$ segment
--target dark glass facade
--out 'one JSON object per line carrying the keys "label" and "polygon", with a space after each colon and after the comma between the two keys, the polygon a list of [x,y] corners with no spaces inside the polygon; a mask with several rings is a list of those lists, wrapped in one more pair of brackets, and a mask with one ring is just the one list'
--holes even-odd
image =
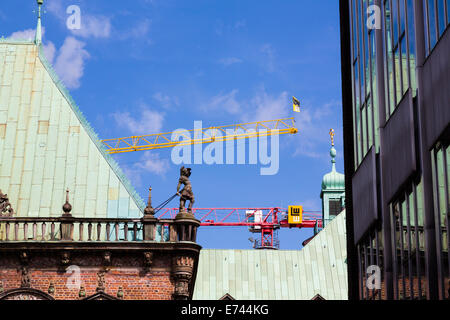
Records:
{"label": "dark glass facade", "polygon": [[[450,87],[450,0],[340,0],[343,110],[348,253],[349,299],[449,299],[449,273],[448,238],[450,197]],[[374,265],[379,271],[380,286],[374,284]]]}

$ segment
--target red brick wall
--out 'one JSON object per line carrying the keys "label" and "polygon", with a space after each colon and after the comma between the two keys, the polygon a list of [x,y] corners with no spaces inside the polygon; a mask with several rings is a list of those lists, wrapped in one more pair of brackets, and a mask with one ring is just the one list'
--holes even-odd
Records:
{"label": "red brick wall", "polygon": [[[174,286],[170,279],[170,273],[162,271],[151,271],[146,274],[142,274],[142,268],[116,268],[112,267],[105,275],[105,292],[113,297],[117,297],[119,286],[122,286],[124,294],[123,300],[170,300],[174,291]],[[58,300],[79,299],[79,288],[71,288],[67,286],[68,281],[71,274],[57,271],[58,270],[36,270],[30,269],[30,280],[31,288],[40,290],[47,293],[51,280],[54,284],[55,290],[53,297]],[[86,293],[86,297],[95,294],[98,283],[97,273],[102,269],[96,268],[81,267],[80,277],[82,286],[84,286]],[[2,281],[4,291],[19,288],[21,284],[21,272],[15,268],[0,269],[0,280]]]}

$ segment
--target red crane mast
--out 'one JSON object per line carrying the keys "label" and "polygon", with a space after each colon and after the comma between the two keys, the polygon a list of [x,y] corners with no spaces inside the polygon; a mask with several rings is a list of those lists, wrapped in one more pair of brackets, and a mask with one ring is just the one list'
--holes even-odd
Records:
{"label": "red crane mast", "polygon": [[[193,208],[192,212],[198,220],[200,220],[201,226],[228,226],[232,227],[245,226],[253,233],[261,233],[260,240],[256,239],[254,247],[260,249],[279,249],[279,241],[277,235],[277,230],[281,228],[322,228],[322,217],[320,211],[303,211],[302,219],[301,223],[289,223],[287,210],[279,207],[272,207],[270,208]],[[158,218],[174,218],[178,212],[179,208],[162,208],[158,213]]]}

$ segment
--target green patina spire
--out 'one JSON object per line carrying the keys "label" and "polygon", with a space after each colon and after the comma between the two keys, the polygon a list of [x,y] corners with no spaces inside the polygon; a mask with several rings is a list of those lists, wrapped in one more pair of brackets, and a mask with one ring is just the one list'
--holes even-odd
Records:
{"label": "green patina spire", "polygon": [[330,128],[331,145],[330,154],[331,158],[332,168],[331,172],[327,174],[323,177],[322,186],[322,190],[331,189],[339,189],[344,188],[345,184],[344,175],[336,171],[336,160],[335,160],[337,153],[335,148],[334,147],[334,130]]}
{"label": "green patina spire", "polygon": [[35,42],[38,46],[39,45],[42,43],[42,37],[41,18],[41,7],[43,3],[44,0],[37,0],[38,6],[38,19],[35,38]]}
{"label": "green patina spire", "polygon": [[336,157],[337,153],[334,147],[334,130],[330,128],[331,145],[330,154],[331,158],[332,168],[330,172],[324,175],[322,181],[321,195],[322,200],[323,222],[324,226],[336,216],[336,215],[340,213],[343,207],[345,199],[345,176],[342,174],[336,171]]}

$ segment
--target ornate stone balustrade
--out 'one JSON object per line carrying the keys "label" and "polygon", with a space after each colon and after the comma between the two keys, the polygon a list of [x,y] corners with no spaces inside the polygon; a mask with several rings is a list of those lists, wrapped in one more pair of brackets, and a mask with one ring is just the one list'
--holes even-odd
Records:
{"label": "ornate stone balustrade", "polygon": [[[196,272],[200,247],[195,241],[199,220],[182,215],[174,219],[158,219],[151,215],[145,215],[142,219],[112,218],[76,218],[65,212],[61,217],[0,217],[0,269],[7,273],[0,277],[0,282],[4,287],[3,294],[0,289],[0,299],[7,299],[18,290],[23,294],[36,296],[31,290],[39,289],[41,296],[45,291],[38,279],[44,277],[55,281],[57,299],[76,299],[76,295],[71,288],[62,285],[67,279],[67,270],[76,266],[84,279],[95,278],[96,273],[107,275],[106,285],[98,285],[95,294],[92,288],[86,288],[90,293],[88,298],[112,298],[117,290],[117,297],[128,299],[189,299],[192,295]],[[126,280],[127,272],[134,272],[135,281],[157,281],[145,279],[158,279],[162,289],[154,289],[150,286],[135,294]]]}
{"label": "ornate stone balustrade", "polygon": [[144,241],[163,242],[196,241],[196,232],[199,225],[195,220],[185,220],[181,221],[172,219],[140,218],[142,219],[112,218],[85,218],[63,217],[51,218],[27,217],[0,217],[0,241],[14,242],[35,241],[70,241],[85,242],[94,241],[109,242]]}
{"label": "ornate stone balustrade", "polygon": [[[192,214],[182,211],[173,219],[159,219],[155,217],[150,201],[142,218],[96,218],[74,217],[71,213],[72,207],[68,201],[68,190],[65,202],[62,208],[64,213],[58,217],[40,217],[0,216],[0,299],[145,299],[188,299],[192,297],[196,274],[199,253],[201,248],[196,242],[197,229],[201,224]],[[69,279],[78,279],[76,284],[68,283]],[[139,290],[134,289],[135,283],[139,283]]]}

